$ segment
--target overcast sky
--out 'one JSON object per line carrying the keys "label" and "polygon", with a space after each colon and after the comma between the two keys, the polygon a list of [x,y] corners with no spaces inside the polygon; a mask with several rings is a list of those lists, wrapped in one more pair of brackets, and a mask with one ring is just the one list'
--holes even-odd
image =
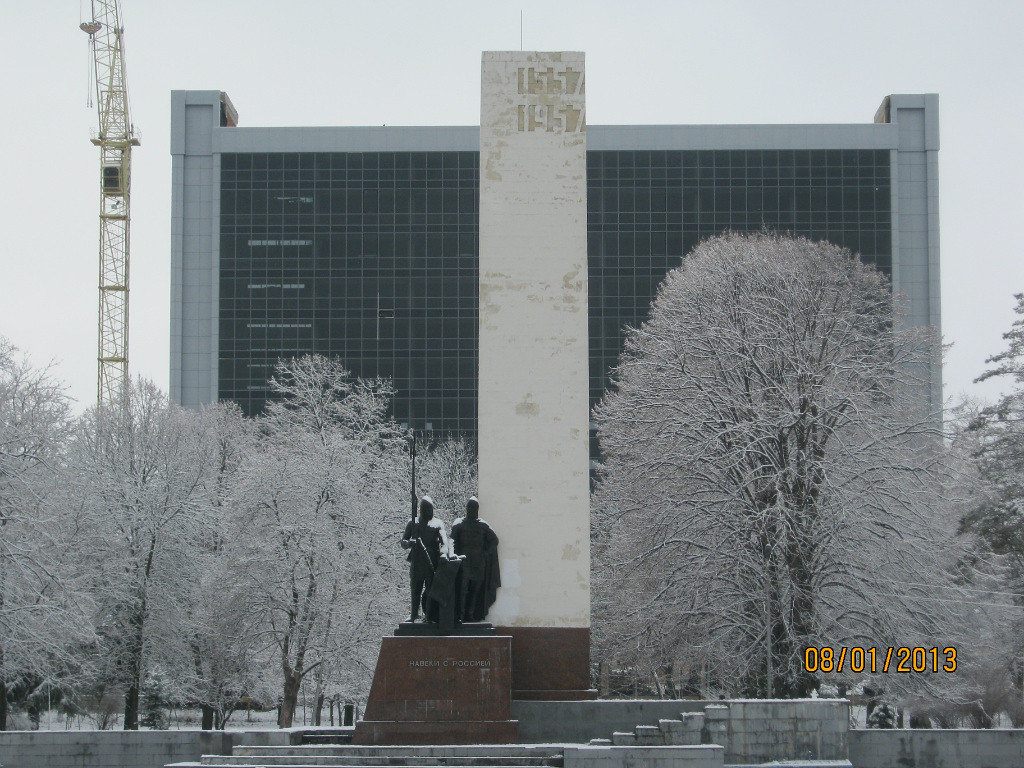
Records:
{"label": "overcast sky", "polygon": [[[219,89],[231,95],[242,126],[341,125],[478,125],[480,51],[520,48],[520,9],[524,48],[586,51],[589,124],[839,123],[869,122],[886,93],[938,92],[940,96],[940,204],[943,336],[952,346],[943,371],[947,400],[965,394],[992,398],[998,388],[971,384],[1013,320],[1013,293],[1024,291],[1024,151],[1024,2],[921,1],[691,2],[386,2],[223,0],[123,0],[131,107],[142,144],[133,157],[130,368],[167,388],[169,364],[170,90]],[[97,116],[86,108],[88,48],[79,0],[3,1],[4,37],[0,169],[5,190],[0,219],[5,245],[0,254],[0,332],[41,363],[51,360],[83,408],[95,399],[98,212],[98,155],[88,138]]]}

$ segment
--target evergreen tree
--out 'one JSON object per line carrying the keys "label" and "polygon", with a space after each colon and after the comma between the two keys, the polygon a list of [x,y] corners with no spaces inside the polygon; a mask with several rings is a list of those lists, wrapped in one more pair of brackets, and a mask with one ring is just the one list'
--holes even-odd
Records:
{"label": "evergreen tree", "polygon": [[1009,555],[1018,582],[1024,578],[1024,293],[1016,294],[1016,319],[1008,332],[1002,336],[1008,343],[1006,350],[986,360],[991,367],[975,381],[980,382],[992,379],[1010,379],[1010,390],[994,404],[981,410],[968,428],[977,434],[976,456],[981,477],[993,488],[993,494],[964,517],[961,526],[962,531],[976,533],[998,554]]}
{"label": "evergreen tree", "polygon": [[896,710],[890,705],[885,703],[881,703],[873,709],[867,720],[867,727],[877,729],[891,729],[896,727]]}
{"label": "evergreen tree", "polygon": [[167,728],[166,710],[169,706],[170,700],[169,692],[170,688],[169,682],[161,672],[152,672],[146,676],[142,686],[140,707],[141,711],[140,725],[144,728],[156,730],[161,730]]}

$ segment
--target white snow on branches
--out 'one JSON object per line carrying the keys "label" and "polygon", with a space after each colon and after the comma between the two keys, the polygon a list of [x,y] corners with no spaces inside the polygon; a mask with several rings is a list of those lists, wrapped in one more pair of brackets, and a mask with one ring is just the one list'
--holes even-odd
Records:
{"label": "white snow on branches", "polygon": [[818,682],[802,671],[803,651],[809,645],[912,645],[941,637],[945,612],[930,585],[947,563],[942,544],[951,531],[939,510],[945,477],[936,416],[924,411],[920,375],[937,342],[929,331],[905,327],[885,277],[837,246],[765,235],[717,237],[700,244],[662,284],[647,323],[629,332],[613,386],[595,412],[604,465],[595,497],[595,579],[600,643],[632,664],[659,665],[681,660],[723,690],[752,696],[806,695]]}

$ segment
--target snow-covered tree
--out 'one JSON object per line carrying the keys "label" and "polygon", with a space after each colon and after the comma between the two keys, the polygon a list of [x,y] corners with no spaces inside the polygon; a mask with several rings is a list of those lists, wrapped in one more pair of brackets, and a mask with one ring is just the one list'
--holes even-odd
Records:
{"label": "snow-covered tree", "polygon": [[124,729],[138,729],[140,686],[144,678],[146,654],[158,654],[162,646],[179,635],[184,615],[181,597],[181,580],[192,572],[196,554],[210,537],[203,514],[208,487],[207,476],[216,459],[211,441],[203,439],[198,413],[172,405],[153,383],[140,379],[132,385],[123,404],[87,414],[77,432],[65,482],[79,493],[91,516],[94,575],[93,589],[99,604],[97,623],[101,641],[95,652],[107,667],[101,674],[100,685],[115,683],[124,693]]}
{"label": "snow-covered tree", "polygon": [[450,526],[455,519],[465,514],[466,501],[478,492],[476,456],[472,446],[463,439],[449,439],[429,444],[417,457],[417,477],[418,495],[429,494],[434,502],[435,512]]}
{"label": "snow-covered tree", "polygon": [[[404,559],[397,545],[405,521],[409,468],[405,440],[387,414],[393,392],[388,382],[354,379],[337,361],[313,356],[281,364],[271,385],[280,397],[260,419],[247,419],[230,403],[194,411],[173,406],[153,384],[139,380],[119,405],[72,420],[63,390],[42,371],[31,368],[7,343],[0,343],[0,728],[6,721],[8,690],[30,715],[51,695],[67,713],[94,715],[102,728],[116,722],[114,702],[123,702],[123,727],[136,729],[143,713],[153,725],[165,701],[199,703],[204,728],[223,728],[238,702],[283,685],[281,725],[291,724],[301,683],[309,672],[318,697],[360,699],[368,687],[381,637],[404,613],[406,600]],[[453,517],[476,486],[471,452],[462,443],[443,443],[421,450],[420,476]]]}
{"label": "snow-covered tree", "polygon": [[1004,380],[1010,389],[994,404],[979,410],[968,427],[976,436],[975,454],[979,473],[992,491],[990,497],[981,501],[963,520],[963,528],[982,537],[995,552],[1010,558],[1014,569],[1013,579],[1018,587],[1024,586],[1024,293],[1016,294],[1017,305],[1015,311],[1018,316],[1004,337],[1008,344],[1007,349],[985,361],[991,366],[977,381]]}
{"label": "snow-covered tree", "polygon": [[394,543],[404,521],[403,438],[386,415],[393,389],[385,381],[356,379],[336,360],[320,356],[308,356],[280,363],[270,385],[277,398],[268,407],[266,416],[260,419],[258,447],[242,468],[236,495],[235,538],[227,545],[233,565],[233,588],[244,596],[248,619],[243,629],[271,645],[278,657],[283,684],[279,726],[291,726],[301,683],[310,671],[326,664],[345,663],[344,655],[377,642],[383,627],[395,622],[398,602]]}
{"label": "snow-covered tree", "polygon": [[226,544],[236,535],[233,526],[237,519],[233,506],[240,470],[255,449],[255,425],[234,403],[219,403],[203,408],[194,423],[198,432],[197,439],[205,446],[201,454],[211,459],[204,478],[205,491],[199,499],[195,547],[187,565],[178,576],[178,615],[158,646],[162,653],[161,663],[173,673],[180,697],[199,704],[202,712],[202,729],[224,728],[237,704],[255,688],[262,672],[257,638],[238,630],[244,618],[244,597],[231,588],[231,557]]}
{"label": "snow-covered tree", "polygon": [[1024,709],[1019,704],[1024,685],[1024,598],[1019,597],[1024,594],[1024,294],[1016,294],[1016,319],[1004,337],[1008,347],[986,361],[989,367],[976,381],[1002,380],[1008,389],[994,404],[983,406],[970,403],[961,406],[957,415],[954,446],[970,456],[971,464],[964,486],[971,496],[971,505],[960,521],[960,531],[972,538],[974,545],[967,555],[972,569],[963,576],[967,587],[973,590],[968,604],[974,605],[970,649],[972,663],[964,671],[972,685],[967,703],[954,702],[976,725],[989,727],[996,712],[1007,712],[1015,723],[1024,720]]}
{"label": "snow-covered tree", "polygon": [[150,730],[161,730],[167,728],[167,711],[173,702],[174,698],[175,685],[162,669],[155,669],[147,672],[141,688],[140,701],[140,708],[141,712],[140,725]]}
{"label": "snow-covered tree", "polygon": [[82,588],[83,563],[74,554],[80,520],[72,508],[62,514],[53,502],[60,490],[54,480],[71,426],[68,398],[61,384],[52,379],[47,370],[33,367],[12,345],[0,337],[0,730],[7,729],[8,689],[29,682],[50,686],[73,666],[72,648],[91,637],[87,596]]}
{"label": "snow-covered tree", "polygon": [[949,524],[940,511],[946,473],[936,414],[928,413],[919,375],[938,344],[931,330],[909,328],[884,276],[847,251],[827,243],[760,234],[722,236],[702,242],[662,284],[647,322],[629,332],[613,386],[595,412],[604,465],[595,498],[595,583],[598,643],[631,663],[680,664],[724,691],[759,696],[804,695],[817,686],[818,676],[803,670],[804,651],[808,646],[941,644],[946,604],[931,584],[944,578]]}

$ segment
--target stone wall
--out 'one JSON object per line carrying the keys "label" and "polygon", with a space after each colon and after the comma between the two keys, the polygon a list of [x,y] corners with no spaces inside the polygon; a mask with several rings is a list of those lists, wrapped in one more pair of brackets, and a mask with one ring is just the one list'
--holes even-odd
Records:
{"label": "stone wall", "polygon": [[774,760],[843,760],[848,757],[849,701],[845,699],[798,699],[794,700],[732,700],[720,703],[729,706],[728,729],[725,763],[756,763]]}
{"label": "stone wall", "polygon": [[0,732],[0,765],[12,768],[163,768],[169,763],[199,760],[202,754],[229,754],[235,744],[289,744],[290,731],[206,731],[192,730],[150,731],[18,731]]}
{"label": "stone wall", "polygon": [[695,700],[599,700],[572,702],[513,701],[513,717],[519,720],[520,739],[525,742],[585,743],[593,739],[608,739],[616,732],[632,732],[638,726],[658,726],[661,721],[678,719],[682,713],[704,712],[705,741],[725,746],[725,763],[754,763],[780,759],[845,760],[848,752],[849,702],[843,699],[762,700],[717,701]]}
{"label": "stone wall", "polygon": [[888,729],[858,729],[849,731],[850,760],[854,768],[1011,768],[1024,765],[1024,729],[916,729],[912,730]]}
{"label": "stone wall", "polygon": [[656,747],[636,747],[596,746],[566,747],[564,755],[564,768],[719,768],[723,767],[724,753],[722,747],[715,745],[702,746]]}

